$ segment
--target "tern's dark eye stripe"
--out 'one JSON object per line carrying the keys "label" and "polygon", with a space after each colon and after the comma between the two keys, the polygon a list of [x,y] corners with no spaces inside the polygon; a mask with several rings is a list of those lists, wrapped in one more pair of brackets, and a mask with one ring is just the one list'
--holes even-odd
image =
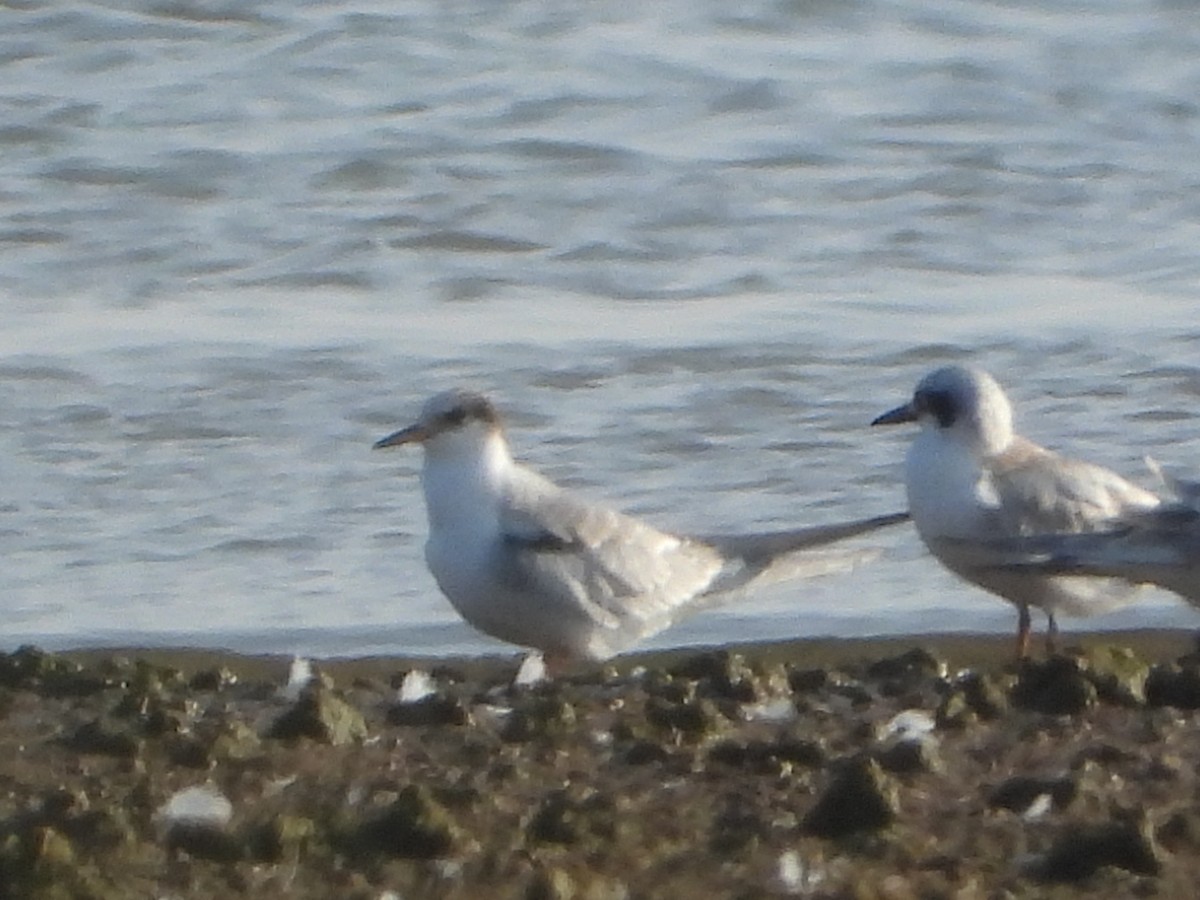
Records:
{"label": "tern's dark eye stripe", "polygon": [[483,397],[466,396],[462,398],[453,406],[441,413],[438,418],[446,425],[452,427],[457,427],[469,421],[478,421],[488,423],[495,423],[499,420],[495,409],[487,399]]}
{"label": "tern's dark eye stripe", "polygon": [[958,410],[953,398],[948,392],[940,391],[918,391],[915,396],[914,403],[918,410],[927,411],[935,417],[942,428],[949,428],[954,424],[958,416]]}

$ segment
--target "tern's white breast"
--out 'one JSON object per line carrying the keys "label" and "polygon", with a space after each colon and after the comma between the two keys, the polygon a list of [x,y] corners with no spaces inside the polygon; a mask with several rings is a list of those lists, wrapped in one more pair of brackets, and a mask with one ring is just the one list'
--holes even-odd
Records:
{"label": "tern's white breast", "polygon": [[908,452],[906,462],[906,484],[909,506],[915,527],[923,538],[985,536],[988,519],[993,519],[998,502],[994,492],[974,454],[960,443],[949,439],[937,431],[923,430],[916,437]]}

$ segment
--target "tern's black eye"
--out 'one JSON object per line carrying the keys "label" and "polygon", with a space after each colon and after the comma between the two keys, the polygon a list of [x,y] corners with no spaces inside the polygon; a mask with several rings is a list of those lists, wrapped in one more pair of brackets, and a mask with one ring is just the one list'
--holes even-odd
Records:
{"label": "tern's black eye", "polygon": [[443,419],[451,426],[457,426],[462,424],[466,418],[466,411],[464,407],[460,406],[456,406],[448,411],[443,415]]}
{"label": "tern's black eye", "polygon": [[915,405],[919,411],[927,412],[935,418],[941,428],[949,428],[954,424],[958,416],[958,409],[953,397],[948,392],[940,391],[918,391],[915,397]]}

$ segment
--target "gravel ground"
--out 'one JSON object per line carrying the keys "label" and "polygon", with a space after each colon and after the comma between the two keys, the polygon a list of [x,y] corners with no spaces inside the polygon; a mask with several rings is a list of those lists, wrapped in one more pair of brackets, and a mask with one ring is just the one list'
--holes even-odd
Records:
{"label": "gravel ground", "polygon": [[289,661],[193,651],[46,654],[29,647],[0,657],[0,900],[59,898],[535,898],[571,900],[672,897],[964,898],[1200,896],[1200,660],[1189,633],[1090,634],[1064,655],[1014,665],[1007,637],[806,642],[623,658],[615,667],[551,682],[513,686],[516,660],[342,660],[316,663],[312,682],[287,686]]}

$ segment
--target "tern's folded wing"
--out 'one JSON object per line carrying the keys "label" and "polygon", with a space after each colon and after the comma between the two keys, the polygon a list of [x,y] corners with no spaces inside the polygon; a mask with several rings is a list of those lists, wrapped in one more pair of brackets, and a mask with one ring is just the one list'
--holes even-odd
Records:
{"label": "tern's folded wing", "polygon": [[627,635],[630,642],[669,625],[681,608],[704,592],[721,570],[722,558],[713,548],[671,535],[604,506],[585,501],[546,482],[528,480],[515,485],[503,506],[501,528],[508,550],[507,574],[514,588],[533,590],[557,603],[588,612],[594,621]]}
{"label": "tern's folded wing", "polygon": [[997,511],[1003,520],[1003,530],[1010,535],[1085,532],[1110,529],[1129,514],[1156,507],[1160,501],[1154,494],[1136,486],[1109,470],[1084,462],[1063,457],[1018,438],[1011,448],[993,460],[987,471],[988,481],[986,488],[994,492],[998,500]]}

